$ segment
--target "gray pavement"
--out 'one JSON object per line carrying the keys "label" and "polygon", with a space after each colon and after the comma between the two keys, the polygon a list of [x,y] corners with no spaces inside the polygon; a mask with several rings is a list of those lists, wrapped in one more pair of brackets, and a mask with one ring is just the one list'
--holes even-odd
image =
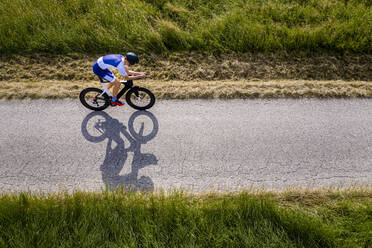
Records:
{"label": "gray pavement", "polygon": [[136,190],[184,189],[188,191],[200,192],[213,190],[230,191],[255,188],[280,189],[291,187],[309,187],[363,185],[372,183],[372,100],[294,100],[244,100],[214,101],[201,100],[179,101],[158,101],[149,112],[136,112],[128,106],[111,108],[104,112],[91,112],[75,100],[0,101],[0,192],[15,191],[51,192],[63,190],[76,190],[97,191],[105,188],[114,189],[121,185]]}

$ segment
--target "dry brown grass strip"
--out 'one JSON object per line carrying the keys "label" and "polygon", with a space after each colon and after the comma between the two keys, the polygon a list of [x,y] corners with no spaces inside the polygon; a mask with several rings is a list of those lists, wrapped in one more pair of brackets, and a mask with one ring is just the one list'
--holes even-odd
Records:
{"label": "dry brown grass strip", "polygon": [[[173,53],[167,56],[140,54],[140,63],[130,70],[149,72],[150,79],[171,81],[176,80],[184,81],[203,80],[253,80],[258,79],[263,81],[278,80],[334,80],[357,81],[372,81],[372,54],[326,54],[318,53],[311,55],[301,54],[223,54],[217,56],[195,53]],[[40,81],[51,80],[81,81],[86,80],[96,80],[96,76],[92,72],[92,66],[95,60],[102,55],[71,54],[67,55],[39,54],[12,55],[0,55],[0,81],[12,81],[16,82],[24,80]]]}
{"label": "dry brown grass strip", "polygon": [[[372,82],[358,81],[308,81],[304,80],[292,81],[248,81],[244,80],[234,81],[165,81],[147,80],[138,82],[138,85],[148,88],[156,95],[157,99],[234,99],[257,98],[357,98],[372,98]],[[0,86],[0,99],[35,99],[46,98],[50,99],[73,98],[77,98],[82,89],[88,87],[100,87],[100,83],[93,81],[60,81],[49,80],[37,82],[28,82],[24,81],[14,82],[1,81]]]}

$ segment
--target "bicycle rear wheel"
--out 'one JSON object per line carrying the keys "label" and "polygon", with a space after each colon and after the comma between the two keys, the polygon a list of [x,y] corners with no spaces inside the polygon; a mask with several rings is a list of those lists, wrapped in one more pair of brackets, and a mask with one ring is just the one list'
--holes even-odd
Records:
{"label": "bicycle rear wheel", "polygon": [[100,89],[92,87],[90,87],[85,89],[80,92],[79,98],[82,104],[87,108],[92,110],[99,111],[106,109],[110,104],[109,98],[105,93],[104,95],[100,96],[103,91]]}
{"label": "bicycle rear wheel", "polygon": [[154,105],[155,101],[155,97],[153,93],[149,90],[145,88],[139,87],[132,87],[134,88],[130,89],[126,95],[126,100],[129,106],[133,107],[134,109],[141,110],[145,110],[150,108]]}

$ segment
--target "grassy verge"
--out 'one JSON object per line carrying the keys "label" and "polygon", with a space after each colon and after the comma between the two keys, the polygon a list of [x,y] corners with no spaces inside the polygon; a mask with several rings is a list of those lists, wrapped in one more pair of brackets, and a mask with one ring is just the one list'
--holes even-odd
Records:
{"label": "grassy verge", "polygon": [[[291,81],[246,81],[242,80],[238,81],[194,81],[190,82],[182,81],[164,81],[146,80],[138,82],[140,86],[148,88],[156,95],[157,99],[235,99],[258,98],[353,98],[357,97],[364,98],[372,98],[372,82],[318,81],[307,81],[303,80]],[[101,87],[99,83],[94,81],[53,81],[31,82],[26,81],[16,82],[11,82],[3,81],[0,85],[0,99],[39,99],[44,98],[51,99],[78,98],[80,92],[83,88],[90,87]]]}
{"label": "grassy verge", "polygon": [[[217,56],[193,53],[174,53],[165,57],[154,55],[141,55],[141,64],[131,69],[138,71],[148,71],[150,76],[148,80],[140,80],[139,85],[150,88],[155,93],[158,99],[220,98],[224,99],[239,98],[262,98],[339,97],[347,98],[354,97],[372,97],[372,55],[366,55],[348,54],[344,55],[320,54],[311,56],[288,54],[225,54]],[[4,55],[0,57],[0,99],[76,98],[83,87],[98,86],[97,79],[92,72],[92,64],[100,55],[73,54],[67,55],[33,54],[31,55]]]}
{"label": "grassy verge", "polygon": [[205,51],[209,53],[234,52],[242,53],[251,52],[303,51],[308,52],[321,51],[372,53],[372,33],[370,28],[372,21],[372,5],[370,0],[249,0],[212,0],[208,1],[200,0],[187,1],[183,0],[93,0],[0,0],[0,53],[41,52],[62,53],[71,52],[121,52],[129,50],[153,52],[158,53],[180,51]]}
{"label": "grassy verge", "polygon": [[370,247],[372,240],[372,189],[366,189],[314,191],[292,191],[281,193],[252,193],[193,195],[178,193],[167,195],[162,194],[113,192],[95,193],[78,192],[73,194],[61,194],[45,196],[26,194],[1,195],[0,200],[0,247],[176,247]]}
{"label": "grassy verge", "polygon": [[[173,53],[167,56],[161,56],[153,54],[140,54],[140,64],[131,69],[137,71],[145,71],[150,73],[150,79],[157,80],[181,80],[185,81],[200,80],[284,80],[296,80],[300,79],[315,80],[372,81],[372,54],[358,54],[348,53],[343,55],[328,53],[318,53],[310,55],[289,53],[277,54],[250,53],[244,54],[237,54],[231,53],[215,56],[202,53]],[[0,55],[0,81],[17,81],[67,80],[71,81],[80,80],[97,80],[92,71],[92,65],[96,59],[105,54],[89,55],[77,53],[66,55],[36,54],[12,55]]]}

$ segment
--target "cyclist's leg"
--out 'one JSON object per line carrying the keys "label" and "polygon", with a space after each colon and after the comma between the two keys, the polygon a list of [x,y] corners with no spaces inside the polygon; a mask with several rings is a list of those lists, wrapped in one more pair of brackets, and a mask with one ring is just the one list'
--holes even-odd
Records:
{"label": "cyclist's leg", "polygon": [[117,97],[118,91],[119,93],[120,86],[121,84],[119,80],[115,78],[116,79],[112,82],[110,83],[112,83],[113,91],[113,96],[116,97]]}
{"label": "cyclist's leg", "polygon": [[113,87],[112,101],[118,103],[115,105],[120,105],[118,106],[124,105],[119,101],[117,101],[117,95],[119,91],[121,83],[120,82],[118,79],[116,79],[114,75],[109,69],[103,70],[95,63],[93,67],[93,72],[99,77],[109,82],[108,85],[107,89]]}
{"label": "cyclist's leg", "polygon": [[124,104],[117,99],[117,95],[119,91],[121,83],[118,79],[117,80],[110,70],[110,73],[104,77],[103,78],[108,81],[110,82],[110,88],[113,87],[112,94],[112,102],[110,103],[121,106]]}
{"label": "cyclist's leg", "polygon": [[[112,95],[109,90],[109,88],[110,88],[112,84],[107,82],[107,81],[102,78],[98,76],[99,79],[104,90],[104,92],[111,97],[112,97]],[[110,87],[106,87],[109,85],[110,85]]]}
{"label": "cyclist's leg", "polygon": [[113,88],[113,92],[112,96],[116,98],[119,91],[120,87],[121,84],[119,80],[115,78],[114,74],[108,69],[106,71],[105,69],[105,74],[102,78],[109,82],[108,84],[108,88],[109,90],[112,86]]}
{"label": "cyclist's leg", "polygon": [[96,62],[93,66],[93,71],[98,77],[104,79],[101,81],[105,82],[109,82],[107,84],[107,89],[109,89],[114,86],[113,92],[113,96],[116,97],[118,92],[118,90],[120,87],[120,81],[116,79],[114,75],[109,69],[103,70],[99,67],[97,63]]}

